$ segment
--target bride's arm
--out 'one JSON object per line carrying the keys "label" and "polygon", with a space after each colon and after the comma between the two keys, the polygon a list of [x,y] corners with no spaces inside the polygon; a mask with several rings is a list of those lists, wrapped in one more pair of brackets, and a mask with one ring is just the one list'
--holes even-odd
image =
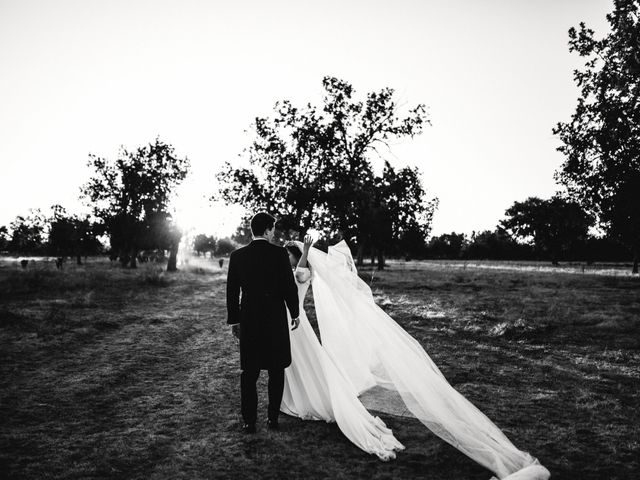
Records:
{"label": "bride's arm", "polygon": [[297,265],[298,268],[308,268],[308,264],[307,259],[309,251],[313,242],[312,236],[308,235],[304,239],[304,243],[303,248],[302,255]]}

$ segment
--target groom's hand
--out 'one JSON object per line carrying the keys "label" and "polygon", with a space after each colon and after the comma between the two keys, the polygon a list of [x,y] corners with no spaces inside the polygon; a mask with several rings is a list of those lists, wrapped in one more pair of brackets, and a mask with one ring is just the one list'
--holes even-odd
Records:
{"label": "groom's hand", "polygon": [[232,334],[238,339],[239,339],[240,331],[240,324],[235,324],[231,326],[231,328]]}
{"label": "groom's hand", "polygon": [[292,331],[298,328],[300,322],[299,317],[294,318],[296,319],[292,319],[292,323],[291,321],[292,327]]}

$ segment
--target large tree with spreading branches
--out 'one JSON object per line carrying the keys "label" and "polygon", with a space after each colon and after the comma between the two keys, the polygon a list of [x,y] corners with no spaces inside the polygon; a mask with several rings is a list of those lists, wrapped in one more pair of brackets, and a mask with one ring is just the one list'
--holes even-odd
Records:
{"label": "large tree with spreading branches", "polygon": [[157,138],[154,142],[133,151],[122,148],[116,160],[109,160],[93,155],[89,155],[89,166],[94,170],[94,174],[83,188],[83,194],[93,208],[95,216],[101,219],[110,238],[111,246],[123,263],[135,268],[137,256],[141,249],[157,248],[171,251],[167,269],[175,271],[177,253],[181,235],[180,231],[172,221],[169,208],[172,193],[187,175],[189,166],[189,160],[176,155],[173,147]]}
{"label": "large tree with spreading branches", "polygon": [[[320,108],[309,104],[299,109],[287,101],[276,103],[273,116],[256,118],[254,125],[254,139],[245,152],[246,166],[238,167],[227,162],[217,176],[220,186],[219,194],[213,197],[229,203],[243,204],[250,210],[268,210],[279,216],[281,228],[291,236],[302,237],[311,227],[320,230],[328,236],[337,234],[350,242],[373,247],[371,221],[387,221],[386,229],[375,246],[382,253],[390,235],[401,235],[410,228],[418,228],[427,236],[434,204],[426,202],[414,168],[395,171],[388,163],[382,175],[376,175],[371,156],[381,156],[380,147],[388,147],[391,140],[418,135],[428,122],[424,105],[418,105],[402,114],[392,88],[369,93],[364,101],[354,99],[354,88],[348,82],[332,77],[325,77],[323,81],[324,95]],[[402,221],[388,222],[398,203],[404,204],[406,214]],[[398,195],[396,190],[402,185],[407,185],[407,191]],[[379,192],[381,185],[393,198],[388,198]]]}
{"label": "large tree with spreading branches", "polygon": [[583,24],[569,30],[569,50],[585,58],[584,68],[574,71],[574,78],[580,90],[577,107],[570,121],[556,125],[554,132],[564,144],[558,148],[567,157],[556,175],[558,181],[567,187],[569,194],[595,215],[610,237],[619,239],[631,250],[633,257],[633,273],[638,273],[638,263],[640,252],[640,3],[636,0],[614,0],[614,10],[606,17],[612,29],[605,37],[597,39],[593,30]]}

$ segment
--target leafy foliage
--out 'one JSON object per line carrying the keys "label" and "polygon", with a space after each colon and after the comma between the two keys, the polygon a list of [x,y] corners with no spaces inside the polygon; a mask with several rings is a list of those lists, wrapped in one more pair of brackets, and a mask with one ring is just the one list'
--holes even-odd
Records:
{"label": "leafy foliage", "polygon": [[243,218],[243,219],[232,236],[231,235],[231,240],[240,245],[245,245],[251,242],[252,238],[252,233],[250,227],[250,218]]}
{"label": "leafy foliage", "polygon": [[452,232],[449,234],[443,234],[430,239],[427,245],[427,251],[430,258],[441,259],[453,259],[462,258],[467,241],[465,234],[459,234]]}
{"label": "leafy foliage", "polygon": [[8,247],[10,238],[9,236],[9,232],[6,226],[0,226],[0,252],[6,251]]}
{"label": "leafy foliage", "polygon": [[569,49],[585,58],[584,69],[574,71],[574,79],[580,90],[577,107],[570,122],[558,123],[554,130],[564,144],[558,148],[567,158],[555,177],[566,187],[572,196],[597,217],[610,236],[620,238],[634,253],[634,272],[638,272],[638,257],[640,250],[640,5],[637,0],[614,0],[614,11],[606,16],[612,31],[602,39],[596,39],[594,31],[581,22],[579,29],[569,29]]}
{"label": "leafy foliage", "polygon": [[193,249],[199,257],[201,253],[202,254],[206,255],[207,252],[213,253],[215,249],[216,242],[216,238],[213,236],[208,236],[204,234],[199,234],[194,237],[193,243]]}
{"label": "leafy foliage", "polygon": [[224,256],[228,255],[238,247],[238,246],[232,239],[228,238],[223,238],[216,241],[215,250],[214,252],[216,256]]}
{"label": "leafy foliage", "polygon": [[[375,246],[380,251],[388,246],[390,238],[396,238],[411,230],[427,235],[434,204],[424,201],[424,192],[415,169],[394,170],[387,162],[382,176],[376,176],[371,160],[371,154],[380,155],[379,146],[389,147],[388,140],[417,135],[428,122],[424,105],[417,105],[404,116],[399,116],[399,106],[390,87],[368,94],[365,101],[353,100],[354,89],[348,82],[332,77],[325,77],[323,81],[324,95],[321,109],[310,104],[300,110],[287,101],[276,103],[273,117],[255,119],[255,138],[245,154],[249,166],[238,168],[227,162],[217,176],[221,186],[217,199],[230,203],[239,203],[254,211],[269,210],[279,217],[279,227],[293,237],[301,237],[312,227],[323,232],[325,236],[338,236],[371,245],[374,235],[382,235]],[[372,225],[385,229],[375,233]],[[401,207],[402,215],[394,216]]]}
{"label": "leafy foliage", "polygon": [[384,268],[383,252],[403,253],[409,255],[425,242],[428,234],[437,200],[427,201],[425,191],[420,180],[420,175],[418,169],[406,167],[396,170],[386,161],[382,175],[374,176],[369,195],[363,198],[369,201],[363,202],[355,232],[358,245],[358,263],[361,264],[365,248],[372,254],[378,253],[378,269]]}
{"label": "leafy foliage", "polygon": [[112,161],[93,155],[89,155],[89,166],[93,168],[94,174],[83,188],[83,194],[93,207],[95,215],[103,221],[111,240],[112,249],[117,251],[122,262],[129,262],[135,268],[137,255],[141,248],[160,248],[172,250],[168,269],[175,269],[175,258],[181,233],[172,222],[171,216],[168,212],[172,190],[188,175],[189,159],[176,156],[173,147],[157,138],[154,142],[131,152],[122,147],[116,160]]}
{"label": "leafy foliage", "polygon": [[269,210],[277,214],[283,229],[306,230],[325,217],[319,213],[325,203],[322,198],[324,182],[332,166],[331,149],[327,143],[332,141],[331,136],[315,107],[308,105],[306,109],[298,110],[289,101],[276,103],[274,118],[255,118],[255,139],[245,153],[251,165],[247,168],[236,168],[228,161],[218,175],[221,186],[218,197],[229,203],[242,203],[252,211]]}
{"label": "leafy foliage", "polygon": [[89,216],[81,217],[77,215],[70,214],[60,205],[52,206],[53,214],[49,222],[48,244],[50,251],[56,255],[68,256],[75,255],[77,258],[77,263],[81,265],[81,256],[97,253],[103,248],[97,237],[100,233],[100,227],[90,220]]}
{"label": "leafy foliage", "polygon": [[505,260],[522,260],[529,259],[533,257],[532,249],[529,245],[517,242],[503,228],[499,227],[498,228],[477,233],[473,233],[464,252],[464,257],[470,259]]}
{"label": "leafy foliage", "polygon": [[531,197],[522,202],[515,202],[505,213],[507,218],[499,225],[517,239],[530,242],[538,252],[544,252],[550,257],[553,263],[557,264],[558,260],[562,254],[570,250],[586,240],[589,228],[593,223],[593,218],[583,210],[578,203],[555,196],[548,200]]}
{"label": "leafy foliage", "polygon": [[36,254],[43,253],[45,248],[46,222],[45,217],[39,209],[32,209],[27,216],[17,216],[15,220],[11,223],[9,229],[11,233],[7,246],[8,251],[13,253],[28,254]]}

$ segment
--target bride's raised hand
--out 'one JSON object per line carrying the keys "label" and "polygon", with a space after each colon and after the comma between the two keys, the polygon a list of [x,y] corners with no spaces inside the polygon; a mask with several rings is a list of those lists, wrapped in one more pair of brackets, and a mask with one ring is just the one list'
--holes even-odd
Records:
{"label": "bride's raised hand", "polygon": [[310,235],[306,235],[304,238],[304,245],[303,247],[305,252],[308,252],[310,249],[313,243],[313,239]]}
{"label": "bride's raised hand", "polygon": [[298,262],[297,268],[298,267],[303,268],[307,268],[307,260],[308,254],[312,244],[313,244],[313,240],[311,236],[307,235],[308,236],[305,236],[303,245],[302,254]]}

